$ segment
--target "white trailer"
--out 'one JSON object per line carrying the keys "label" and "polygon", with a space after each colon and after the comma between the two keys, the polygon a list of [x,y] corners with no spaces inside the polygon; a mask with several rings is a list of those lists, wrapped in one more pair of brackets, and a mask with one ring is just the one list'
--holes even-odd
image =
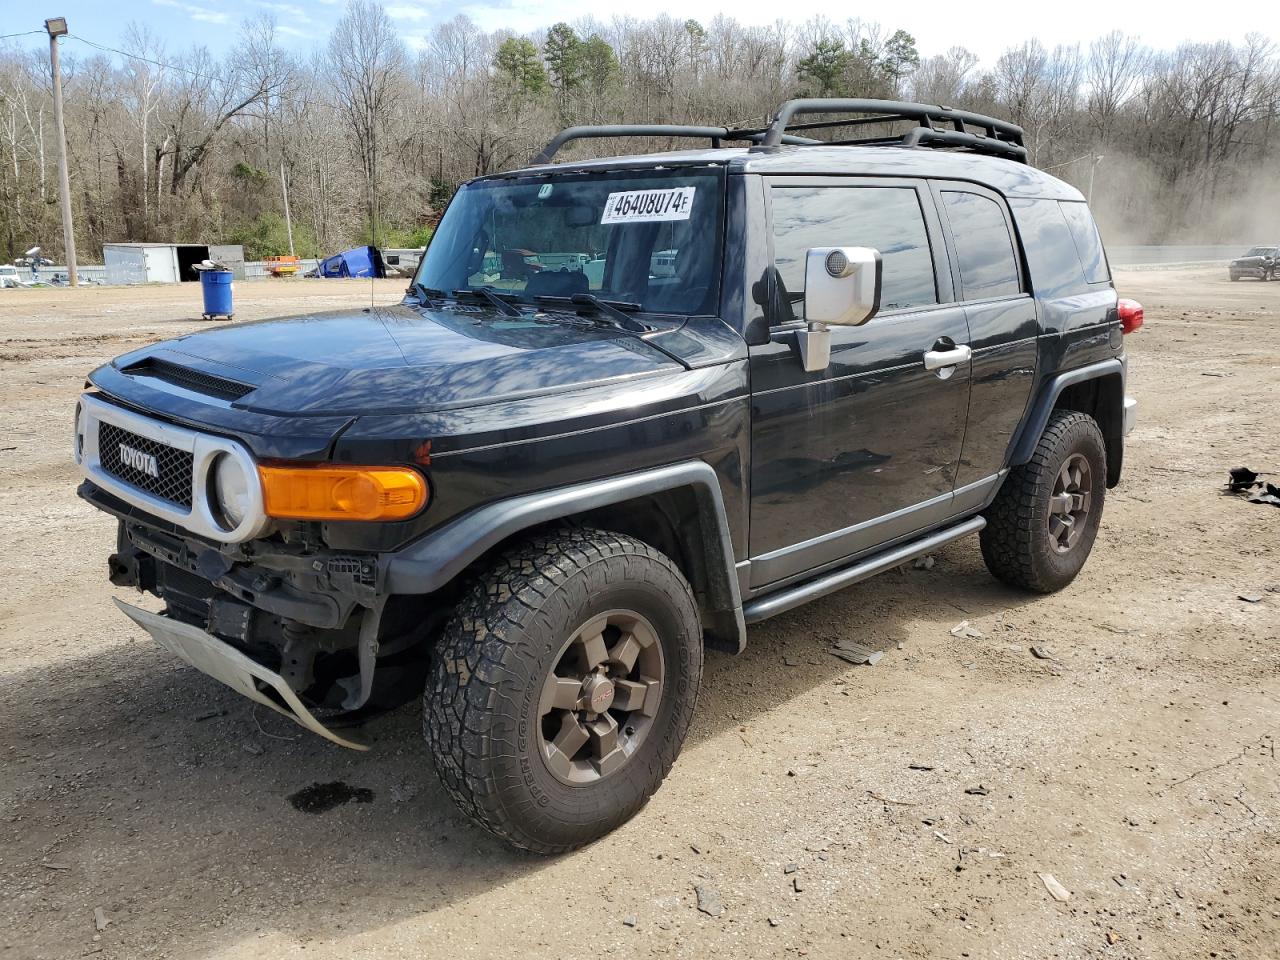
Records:
{"label": "white trailer", "polygon": [[227,263],[239,279],[243,279],[244,267],[243,247],[239,245],[220,245],[130,242],[104,244],[103,252],[107,283],[193,282],[198,280],[198,275],[192,266],[206,259],[212,259]]}

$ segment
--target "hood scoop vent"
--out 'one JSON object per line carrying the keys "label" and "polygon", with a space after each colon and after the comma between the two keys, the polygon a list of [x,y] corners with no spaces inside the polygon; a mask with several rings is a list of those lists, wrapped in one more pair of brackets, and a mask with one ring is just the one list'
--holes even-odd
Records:
{"label": "hood scoop vent", "polygon": [[149,357],[125,368],[121,371],[131,376],[142,376],[151,377],[176,386],[228,401],[237,400],[256,390],[256,386],[243,383],[195,370],[155,357]]}

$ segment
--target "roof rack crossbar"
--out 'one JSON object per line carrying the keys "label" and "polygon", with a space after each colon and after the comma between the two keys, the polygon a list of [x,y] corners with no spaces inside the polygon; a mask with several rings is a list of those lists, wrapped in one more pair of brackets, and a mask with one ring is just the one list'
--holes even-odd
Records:
{"label": "roof rack crossbar", "polygon": [[899,144],[904,147],[919,147],[949,146],[966,147],[982,153],[998,156],[1024,163],[1028,163],[1028,152],[1024,146],[999,139],[972,133],[929,129],[922,127],[917,127],[902,137]]}
{"label": "roof rack crossbar", "polygon": [[[723,141],[743,141],[758,144],[768,133],[767,127],[757,130],[732,130],[722,127],[683,125],[627,124],[615,125],[579,126],[567,128],[559,133],[531,160],[531,165],[548,164],[565,145],[575,140],[609,138],[640,137],[665,137],[699,139],[709,139],[713,147],[720,147]],[[805,137],[784,133],[780,142],[789,145],[809,145],[821,142]]]}

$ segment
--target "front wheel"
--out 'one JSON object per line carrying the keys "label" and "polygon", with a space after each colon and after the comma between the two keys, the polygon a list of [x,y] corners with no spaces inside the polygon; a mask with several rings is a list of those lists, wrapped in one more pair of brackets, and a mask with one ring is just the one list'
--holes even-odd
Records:
{"label": "front wheel", "polygon": [[1041,593],[1050,593],[1066,587],[1079,573],[1091,550],[1100,523],[1106,491],[1106,457],[1103,436],[1093,418],[1081,412],[1062,410],[1053,413],[1029,462],[1012,469],[985,515],[988,522],[980,536],[983,558],[992,575],[1011,585]]}
{"label": "front wheel", "polygon": [[532,536],[501,555],[465,592],[434,650],[424,705],[424,727],[439,778],[458,805],[475,823],[514,846],[545,854],[565,852],[603,836],[636,814],[669,772],[689,727],[700,683],[703,657],[701,629],[693,590],[671,559],[639,540],[599,530],[561,529]]}

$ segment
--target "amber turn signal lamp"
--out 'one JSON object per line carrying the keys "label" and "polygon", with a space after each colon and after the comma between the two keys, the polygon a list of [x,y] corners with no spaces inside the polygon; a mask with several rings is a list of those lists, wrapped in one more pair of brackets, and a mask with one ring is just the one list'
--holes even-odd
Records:
{"label": "amber turn signal lamp", "polygon": [[357,467],[342,465],[324,464],[316,466],[260,466],[265,511],[269,516],[282,519],[383,521],[404,519],[416,514],[427,504],[429,492],[425,479],[415,470],[398,467]]}

